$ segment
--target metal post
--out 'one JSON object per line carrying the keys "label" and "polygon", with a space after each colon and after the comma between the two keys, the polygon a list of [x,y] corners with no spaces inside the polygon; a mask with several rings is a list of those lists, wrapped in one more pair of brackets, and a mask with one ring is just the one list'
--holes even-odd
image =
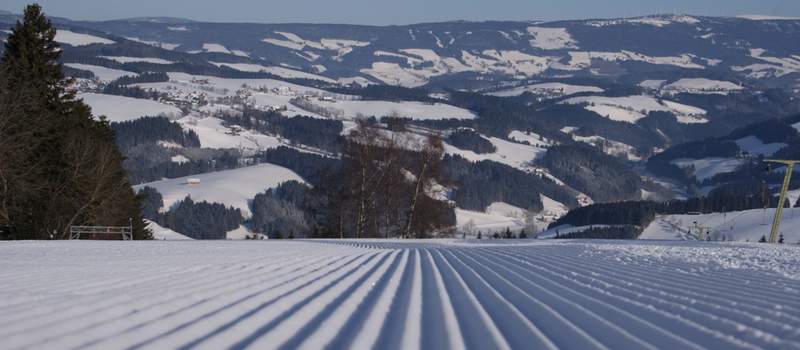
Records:
{"label": "metal post", "polygon": [[779,202],[776,209],[776,212],[772,227],[771,233],[769,239],[769,243],[776,243],[778,238],[782,215],[791,178],[796,164],[800,162],[800,161],[788,160],[765,160],[766,162],[783,164],[787,166],[787,170],[781,191]]}

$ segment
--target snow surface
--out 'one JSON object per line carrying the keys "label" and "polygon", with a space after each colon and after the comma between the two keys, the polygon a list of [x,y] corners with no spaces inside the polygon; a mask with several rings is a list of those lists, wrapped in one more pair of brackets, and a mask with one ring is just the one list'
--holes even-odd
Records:
{"label": "snow surface", "polygon": [[85,46],[93,44],[115,44],[116,42],[111,40],[99,37],[92,35],[73,32],[68,30],[57,30],[55,41],[63,44],[67,44],[73,46]]}
{"label": "snow surface", "polygon": [[378,101],[366,100],[367,101],[358,100],[354,101],[346,100],[332,102],[324,101],[315,101],[314,104],[325,107],[343,111],[345,116],[353,119],[359,115],[380,117],[396,115],[417,120],[461,119],[473,119],[477,117],[474,113],[468,110],[450,105],[441,103],[429,103],[410,101],[395,102],[391,101]]}
{"label": "snow surface", "polygon": [[222,120],[214,117],[206,117],[204,118],[191,115],[180,119],[177,122],[185,129],[194,131],[198,136],[201,146],[205,148],[225,149],[230,148],[246,151],[264,151],[272,148],[276,148],[282,145],[281,140],[275,137],[247,130],[236,132],[223,125]]}
{"label": "snow surface", "polygon": [[172,349],[183,348],[226,349],[331,348],[374,349],[757,349],[797,349],[800,305],[800,248],[792,246],[699,243],[695,242],[483,240],[459,241],[281,241],[102,242],[98,241],[0,242],[0,255],[5,258],[0,274],[0,349]]}
{"label": "snow surface", "polygon": [[623,50],[618,52],[580,51],[573,51],[569,53],[571,59],[568,65],[574,69],[582,69],[591,67],[593,60],[602,60],[611,62],[624,61],[635,61],[644,62],[657,65],[669,65],[691,69],[704,69],[704,66],[694,62],[695,56],[687,54],[683,54],[679,56],[651,56],[631,51]]}
{"label": "snow surface", "polygon": [[741,15],[736,17],[738,18],[751,20],[758,21],[768,21],[781,20],[796,21],[800,21],[800,17],[786,17],[782,16],[764,15]]}
{"label": "snow surface", "polygon": [[735,142],[739,147],[741,151],[746,152],[752,155],[756,155],[771,156],[783,148],[788,146],[788,144],[782,143],[778,143],[764,144],[760,139],[755,136],[751,135],[737,140]]}
{"label": "snow surface", "polygon": [[[163,196],[164,208],[168,209],[178,202],[189,196],[196,202],[206,201],[210,203],[220,203],[240,209],[245,217],[250,217],[249,201],[259,194],[284,182],[293,180],[303,183],[302,178],[291,170],[272,164],[260,164],[260,165],[210,173],[153,182],[140,185],[133,187],[137,191],[146,186],[154,188]],[[189,178],[201,180],[199,184],[187,184]]]}
{"label": "snow surface", "polygon": [[765,62],[753,64],[746,66],[737,66],[731,67],[732,70],[740,72],[750,71],[748,77],[756,79],[771,77],[776,77],[780,78],[789,74],[800,72],[800,56],[796,55],[789,57],[782,57],[766,56],[766,50],[758,48],[750,48],[750,56],[755,59]]}
{"label": "snow surface", "polygon": [[650,96],[644,95],[635,95],[637,96],[617,97],[591,96],[585,97],[573,97],[561,103],[583,105],[585,109],[592,111],[611,120],[634,123],[641,119],[646,117],[647,113],[655,111],[659,111],[668,112],[674,114],[679,122],[687,124],[696,123],[704,123],[708,121],[705,117],[706,111],[702,109],[666,100],[660,100]]}
{"label": "snow surface", "polygon": [[648,89],[659,89],[664,86],[664,84],[668,81],[666,80],[644,80],[638,85],[641,87]]}
{"label": "snow surface", "polygon": [[102,82],[109,82],[117,79],[124,76],[138,76],[137,73],[121,70],[109,68],[101,66],[82,64],[72,63],[68,63],[63,66],[81,70],[90,71]]}
{"label": "snow surface", "polygon": [[282,67],[257,65],[258,64],[232,63],[225,63],[209,62],[217,66],[226,66],[236,70],[247,72],[262,72],[272,74],[283,78],[292,79],[294,78],[319,80],[331,83],[336,83],[336,81],[332,79],[323,76],[286,68]]}
{"label": "snow surface", "polygon": [[530,92],[534,94],[550,94],[558,96],[566,96],[581,93],[604,93],[603,89],[597,87],[591,86],[573,85],[561,83],[541,83],[530,85],[522,86],[490,93],[490,95],[502,97],[519,96],[526,92]]}
{"label": "snow surface", "polygon": [[174,64],[175,62],[159,58],[143,57],[114,56],[99,56],[99,57],[115,61],[121,63],[137,63],[135,62],[158,64],[162,64],[166,65],[170,64]]}
{"label": "snow surface", "polygon": [[[285,38],[281,39],[267,38],[262,40],[263,42],[297,51],[303,50],[309,48],[320,50],[336,51],[337,55],[332,59],[339,61],[346,55],[353,51],[357,47],[363,47],[372,44],[367,42],[343,39],[330,39],[324,38],[318,41],[306,40],[294,33],[282,32],[273,32]],[[314,61],[320,56],[312,57],[310,61]]]}
{"label": "snow surface", "polygon": [[[338,119],[354,119],[360,115],[371,116],[387,116],[396,114],[413,119],[473,119],[477,116],[469,110],[442,103],[429,103],[406,101],[399,102],[387,101],[369,101],[361,100],[356,96],[337,94],[323,90],[273,79],[231,79],[208,76],[195,76],[183,73],[169,72],[170,82],[137,84],[140,88],[156,90],[167,93],[202,93],[207,95],[211,101],[218,98],[235,96],[237,91],[244,89],[252,93],[252,98],[258,106],[287,107],[283,114],[290,117],[300,114],[319,118],[323,117],[311,112],[306,111],[294,106],[290,102],[293,98],[309,96],[309,102],[320,107],[326,107],[341,114]],[[335,101],[322,101],[317,97],[330,97]],[[201,80],[209,83],[197,83]]]}
{"label": "snow surface", "polygon": [[[689,235],[690,229],[696,221],[700,225],[709,227],[711,240],[718,240],[741,241],[757,242],[764,235],[769,237],[776,208],[769,208],[735,212],[719,213],[700,215],[667,215],[659,216],[644,231],[640,239],[693,240],[697,239],[697,231],[693,230]],[[800,243],[800,208],[785,208],[783,214],[780,232],[787,243]]]}
{"label": "snow surface", "polygon": [[172,241],[177,240],[193,240],[191,238],[167,228],[165,228],[152,221],[146,219],[144,220],[147,224],[147,229],[151,230],[153,234],[153,238],[156,240],[168,240]]}
{"label": "snow surface", "polygon": [[178,47],[182,45],[180,44],[164,43],[163,42],[155,41],[143,40],[139,38],[133,37],[126,37],[127,40],[129,40],[141,43],[171,51],[176,49]]}
{"label": "snow surface", "polygon": [[516,235],[523,228],[527,229],[529,235],[533,235],[544,230],[551,223],[567,213],[570,210],[564,205],[546,196],[539,194],[543,205],[543,210],[534,215],[533,222],[535,229],[530,228],[526,222],[527,210],[502,202],[497,202],[493,203],[483,212],[466,210],[459,208],[455,209],[456,214],[457,226],[462,233],[466,233],[467,238],[476,238],[479,231],[485,236],[497,232],[503,233],[506,229],[512,230]]}
{"label": "snow surface", "polygon": [[239,56],[244,57],[249,57],[249,54],[240,50],[230,50],[224,46],[220,44],[216,43],[204,43],[202,47],[204,52],[215,53],[221,53]]}
{"label": "snow surface", "polygon": [[483,137],[488,140],[495,146],[496,150],[494,153],[489,153],[479,154],[469,150],[462,150],[445,142],[445,152],[448,154],[455,154],[473,162],[488,160],[508,165],[523,170],[530,169],[532,161],[539,159],[547,152],[547,148],[522,144],[494,137]]}
{"label": "snow surface", "polygon": [[95,116],[105,115],[110,122],[119,122],[132,120],[147,116],[163,116],[171,118],[178,117],[182,114],[181,110],[174,106],[164,104],[151,100],[131,98],[122,96],[91,93],[78,94],[78,98],[80,98],[92,108],[92,111]]}
{"label": "snow surface", "polygon": [[534,37],[530,42],[533,47],[548,50],[553,50],[573,48],[577,48],[576,42],[565,28],[528,27],[527,32]]}
{"label": "snow surface", "polygon": [[531,132],[524,132],[516,130],[512,130],[508,136],[509,140],[522,143],[527,142],[529,145],[541,148],[552,146],[556,143],[538,134]]}
{"label": "snow surface", "polygon": [[703,181],[712,178],[718,174],[729,173],[734,171],[746,162],[742,159],[730,158],[706,158],[697,160],[693,159],[675,159],[671,162],[681,168],[685,168],[693,166],[695,171],[694,173],[695,177],[698,181]]}
{"label": "snow surface", "polygon": [[723,81],[700,78],[686,78],[678,80],[663,87],[663,90],[670,92],[685,92],[697,94],[719,94],[726,95],[735,91],[740,91],[744,89],[743,87],[728,81]]}

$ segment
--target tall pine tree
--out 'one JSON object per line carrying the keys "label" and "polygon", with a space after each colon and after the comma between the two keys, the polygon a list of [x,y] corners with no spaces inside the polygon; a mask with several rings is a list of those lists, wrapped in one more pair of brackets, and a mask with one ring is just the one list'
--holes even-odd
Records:
{"label": "tall pine tree", "polygon": [[39,5],[34,4],[26,7],[23,20],[17,22],[7,40],[4,54],[0,62],[0,224],[13,225],[19,239],[62,239],[67,237],[70,225],[108,225],[121,226],[133,222],[135,239],[150,238],[141,218],[139,205],[122,166],[122,157],[114,145],[114,134],[105,120],[93,118],[90,108],[78,99],[69,88],[71,81],[65,78],[60,60],[61,50],[55,40],[56,30]]}

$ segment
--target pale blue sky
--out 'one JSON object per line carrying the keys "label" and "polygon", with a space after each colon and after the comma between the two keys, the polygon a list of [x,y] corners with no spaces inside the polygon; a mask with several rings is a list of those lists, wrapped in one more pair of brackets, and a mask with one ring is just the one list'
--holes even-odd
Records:
{"label": "pale blue sky", "polygon": [[[267,23],[288,22],[372,24],[380,25],[443,21],[460,19],[469,20],[546,20],[615,17],[624,17],[660,13],[680,13],[702,15],[727,16],[745,14],[755,14],[800,17],[800,0],[527,0],[283,0],[46,0],[38,0],[48,14],[76,19],[99,20],[149,16],[167,16],[219,22],[262,22]],[[0,9],[18,12],[32,0],[1,0]]]}

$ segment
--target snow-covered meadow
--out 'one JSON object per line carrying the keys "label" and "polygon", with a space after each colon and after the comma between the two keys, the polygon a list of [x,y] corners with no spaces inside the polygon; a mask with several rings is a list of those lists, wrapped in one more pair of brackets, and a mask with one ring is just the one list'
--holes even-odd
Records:
{"label": "snow-covered meadow", "polygon": [[0,349],[214,349],[333,348],[376,349],[453,348],[502,349],[800,349],[800,248],[793,246],[677,242],[561,241],[443,241],[212,241],[122,242],[73,241],[47,242],[0,242],[0,255],[4,257],[0,278]]}

